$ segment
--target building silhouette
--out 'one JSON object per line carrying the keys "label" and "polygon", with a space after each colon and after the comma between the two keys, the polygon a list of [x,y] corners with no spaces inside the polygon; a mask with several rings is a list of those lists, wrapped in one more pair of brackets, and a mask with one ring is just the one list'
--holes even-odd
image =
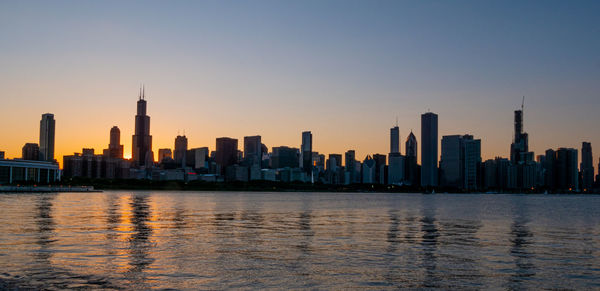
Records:
{"label": "building silhouette", "polygon": [[113,126],[110,131],[110,139],[108,147],[108,149],[105,149],[103,153],[106,157],[123,159],[123,153],[124,149],[123,145],[120,144],[120,131],[118,127],[117,126]]}
{"label": "building silhouette", "polygon": [[39,151],[39,160],[43,161],[54,162],[55,138],[55,124],[54,115],[50,113],[45,113],[47,114],[43,114],[40,123]]}
{"label": "building silhouette", "polygon": [[137,102],[137,113],[135,117],[135,133],[132,137],[132,158],[135,166],[144,167],[149,167],[153,163],[152,142],[152,137],[150,134],[150,118],[147,114],[147,103],[145,99],[145,89],[141,87],[138,101]]}
{"label": "building silhouette", "polygon": [[457,188],[462,188],[464,185],[464,145],[462,136],[458,135],[451,135],[449,136],[443,136],[441,142],[440,177],[441,175],[440,185],[444,187]]}
{"label": "building silhouette", "polygon": [[262,144],[260,134],[255,136],[248,136],[244,137],[244,160],[247,166],[257,165],[260,166],[262,159]]}
{"label": "building silhouette", "polygon": [[301,157],[301,166],[304,171],[309,177],[312,176],[312,170],[313,166],[312,159],[312,147],[313,143],[312,138],[312,134],[310,131],[302,132]]}
{"label": "building silhouette", "polygon": [[220,175],[224,175],[228,167],[237,164],[238,160],[238,140],[236,139],[226,137],[216,138],[216,144],[215,161],[218,168],[218,172]]}
{"label": "building silhouette", "polygon": [[181,136],[179,135],[175,138],[174,149],[174,159],[177,166],[182,168],[186,166],[186,160],[187,162],[186,156],[188,148],[188,140],[186,136],[185,135]]}
{"label": "building silhouette", "polygon": [[582,142],[582,156],[580,169],[581,171],[582,184],[581,187],[582,191],[589,191],[592,189],[594,181],[594,174],[593,159],[591,143],[587,142]]}
{"label": "building silhouette", "polygon": [[400,143],[399,128],[396,124],[396,126],[390,129],[390,153],[400,153]]}
{"label": "building silhouette", "polygon": [[463,135],[464,161],[464,169],[463,173],[464,179],[463,187],[467,190],[475,190],[479,189],[481,183],[480,180],[481,171],[480,170],[482,160],[481,157],[481,139],[474,139],[472,135]]}
{"label": "building silhouette", "polygon": [[163,148],[158,150],[158,162],[161,163],[165,162],[166,161],[172,160],[172,150],[168,148]]}
{"label": "building silhouette", "polygon": [[421,187],[434,187],[438,186],[438,115],[430,112],[421,115],[421,151],[422,155],[421,160]]}
{"label": "building silhouette", "polygon": [[290,168],[297,168],[299,163],[299,148],[292,148],[285,146],[278,147],[272,147],[271,166],[272,168],[276,169],[289,167]]}
{"label": "building silhouette", "polygon": [[23,146],[22,151],[22,160],[39,160],[40,156],[40,149],[37,143],[27,143]]}

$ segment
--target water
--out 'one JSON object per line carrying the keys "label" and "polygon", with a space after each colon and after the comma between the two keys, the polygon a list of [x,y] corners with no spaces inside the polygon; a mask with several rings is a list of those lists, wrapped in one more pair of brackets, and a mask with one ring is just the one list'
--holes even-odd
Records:
{"label": "water", "polygon": [[0,287],[19,287],[40,289],[90,288],[256,289],[386,289],[409,288],[479,289],[538,289],[543,288],[600,289],[600,196],[508,195],[453,195],[305,193],[149,192],[110,191],[102,193],[0,194]]}

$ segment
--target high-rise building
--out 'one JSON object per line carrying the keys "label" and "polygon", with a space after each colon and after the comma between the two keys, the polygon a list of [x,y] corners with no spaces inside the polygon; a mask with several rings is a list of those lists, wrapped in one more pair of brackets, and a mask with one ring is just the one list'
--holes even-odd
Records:
{"label": "high-rise building", "polygon": [[376,167],[376,163],[371,156],[368,155],[365,159],[362,164],[362,183],[367,184],[371,184],[375,183],[376,179],[376,175],[375,171]]}
{"label": "high-rise building", "polygon": [[462,136],[458,135],[453,135],[449,136],[443,136],[441,142],[441,155],[440,166],[441,178],[440,185],[446,187],[459,188],[463,188],[464,176],[464,149]]}
{"label": "high-rise building", "polygon": [[400,143],[399,128],[400,127],[396,126],[390,129],[390,153],[400,153]]}
{"label": "high-rise building", "polygon": [[124,149],[123,145],[120,144],[120,131],[118,127],[117,126],[113,126],[110,131],[110,140],[108,148],[103,151],[103,155],[106,157],[113,158],[117,158],[122,159],[123,157],[123,153]]}
{"label": "high-rise building", "polygon": [[258,136],[248,136],[244,137],[244,158],[245,162],[248,166],[257,165],[261,166],[262,156],[262,147],[261,136],[257,135]]}
{"label": "high-rise building", "polygon": [[37,143],[27,143],[23,146],[22,151],[22,159],[25,160],[39,160],[40,156],[40,149]]}
{"label": "high-rise building", "polygon": [[375,162],[375,178],[374,183],[383,184],[387,184],[386,163],[386,155],[379,154],[375,154],[373,155],[373,159]]}
{"label": "high-rise building", "polygon": [[186,136],[185,135],[181,136],[179,134],[175,139],[174,155],[174,159],[177,166],[184,167],[186,166],[186,157],[188,146],[188,140]]}
{"label": "high-rise building", "polygon": [[418,185],[420,182],[420,172],[418,168],[417,160],[418,152],[418,145],[417,140],[415,136],[412,131],[411,131],[405,143],[405,149],[406,153],[405,160],[406,165],[405,166],[405,183],[409,185]]}
{"label": "high-rise building", "polygon": [[467,190],[477,190],[480,185],[480,168],[482,160],[481,157],[481,139],[473,139],[473,136],[469,135],[463,136],[464,157],[464,161],[463,165],[464,169],[463,173],[464,179],[463,187]]}
{"label": "high-rise building", "polygon": [[137,102],[137,113],[135,117],[135,133],[132,137],[132,159],[136,165],[142,167],[144,166],[149,167],[152,162],[153,164],[152,141],[152,137],[150,134],[150,118],[147,114],[147,103],[145,99],[145,92],[144,87],[140,89],[139,99]]}
{"label": "high-rise building", "polygon": [[421,162],[421,187],[434,187],[438,186],[438,115],[430,112],[421,115],[421,151],[422,155]]}
{"label": "high-rise building", "polygon": [[414,157],[416,161],[418,155],[418,147],[417,140],[415,136],[412,131],[411,131],[405,143],[406,156],[409,157]]}
{"label": "high-rise building", "polygon": [[238,160],[238,140],[236,139],[226,137],[216,138],[216,145],[215,162],[219,168],[219,172],[221,175],[225,174],[226,168],[233,165],[237,164]]}
{"label": "high-rise building", "polygon": [[272,147],[271,166],[272,168],[276,169],[289,167],[290,168],[297,168],[299,163],[299,148],[292,148],[284,146],[278,147]]}
{"label": "high-rise building", "polygon": [[301,157],[302,155],[302,164],[301,164],[304,171],[309,177],[312,175],[312,166],[313,168],[312,161],[312,134],[310,131],[309,131],[302,132]]}
{"label": "high-rise building", "polygon": [[329,158],[327,161],[327,166],[326,164],[327,170],[334,171],[338,171],[336,170],[342,167],[342,155],[340,154],[329,154]]}
{"label": "high-rise building", "polygon": [[360,183],[360,171],[357,171],[357,164],[356,155],[354,150],[348,150],[345,154],[345,183],[347,184]]}
{"label": "high-rise building", "polygon": [[4,151],[0,151],[0,159],[5,159],[5,152]]}
{"label": "high-rise building", "polygon": [[578,159],[578,153],[577,149],[567,148],[559,148],[556,152],[556,156],[554,168],[554,178],[556,182],[555,189],[562,191],[577,191],[579,187],[578,180],[579,182],[579,174],[577,165]]}
{"label": "high-rise building", "polygon": [[208,169],[209,167],[208,161],[209,155],[209,151],[208,147],[203,147],[199,148],[196,148],[188,150],[186,158],[187,158],[187,166],[192,167],[195,169],[199,169],[204,168]]}
{"label": "high-rise building", "polygon": [[172,150],[168,148],[158,149],[158,161],[159,163],[163,163],[166,159],[172,159]]}
{"label": "high-rise building", "polygon": [[405,156],[403,156],[399,153],[389,153],[388,177],[388,184],[392,184],[397,185],[403,184],[405,179],[405,171],[406,163]]}
{"label": "high-rise building", "polygon": [[47,113],[42,115],[42,118],[40,122],[40,127],[39,150],[39,155],[38,159],[42,161],[54,162],[55,138],[55,125],[54,114]]}
{"label": "high-rise building", "polygon": [[581,189],[584,191],[589,191],[592,189],[594,181],[594,174],[593,159],[591,143],[587,142],[582,142],[582,152],[581,169],[582,182]]}

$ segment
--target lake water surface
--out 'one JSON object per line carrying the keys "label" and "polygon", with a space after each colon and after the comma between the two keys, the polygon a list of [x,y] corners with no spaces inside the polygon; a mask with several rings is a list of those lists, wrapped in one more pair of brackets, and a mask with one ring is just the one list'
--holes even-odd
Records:
{"label": "lake water surface", "polygon": [[470,289],[600,289],[600,195],[517,195],[401,194],[174,192],[107,191],[102,193],[0,194],[0,281],[3,285],[39,289],[89,288],[128,289],[166,288],[179,289],[300,289],[379,289],[417,288]]}

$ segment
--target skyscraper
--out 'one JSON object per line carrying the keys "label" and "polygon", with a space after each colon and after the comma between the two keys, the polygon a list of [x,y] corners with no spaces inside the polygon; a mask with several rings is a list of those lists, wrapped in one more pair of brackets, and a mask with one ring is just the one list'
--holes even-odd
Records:
{"label": "skyscraper", "polygon": [[405,182],[410,185],[417,185],[420,181],[418,167],[417,162],[418,146],[416,138],[412,131],[411,131],[405,143],[405,149],[406,153],[405,160]]}
{"label": "skyscraper", "polygon": [[144,87],[140,89],[139,99],[137,102],[137,113],[135,117],[135,133],[132,137],[132,158],[135,164],[141,167],[153,162],[152,143],[152,137],[150,134],[150,117],[148,116],[146,111],[147,103],[145,99],[145,92]]}
{"label": "skyscraper", "polygon": [[418,155],[418,146],[416,138],[412,131],[411,131],[405,143],[406,156],[409,157],[414,157],[416,161]]}
{"label": "skyscraper", "polygon": [[123,151],[124,147],[120,143],[120,131],[118,127],[117,126],[113,126],[110,131],[110,140],[108,148],[109,149],[105,149],[103,155],[107,157],[113,158],[117,158],[122,159],[123,157]]}
{"label": "skyscraper", "polygon": [[438,115],[430,112],[422,114],[421,123],[421,151],[422,155],[421,164],[421,187],[434,187],[438,185],[438,166],[437,168],[438,160]]}
{"label": "skyscraper", "polygon": [[167,148],[163,148],[158,150],[158,161],[159,163],[163,163],[165,160],[166,159],[172,159],[172,150]]}
{"label": "skyscraper", "polygon": [[464,158],[464,172],[463,170],[464,180],[463,187],[468,190],[475,190],[479,188],[480,184],[480,173],[479,169],[482,161],[481,156],[481,139],[473,139],[473,136],[469,135],[463,136]]}
{"label": "skyscraper", "polygon": [[256,165],[260,166],[262,159],[262,147],[261,136],[257,135],[258,136],[248,136],[244,137],[244,159],[248,166]]}
{"label": "skyscraper", "polygon": [[25,160],[38,160],[40,156],[40,150],[38,144],[34,143],[27,143],[23,146],[22,151],[22,159]]}
{"label": "skyscraper", "polygon": [[441,179],[440,184],[445,187],[459,188],[463,188],[464,176],[464,149],[462,136],[458,135],[453,135],[449,136],[443,136],[441,142],[441,156],[440,165]]}
{"label": "skyscraper", "polygon": [[524,100],[523,97],[523,103],[521,109],[514,112],[514,135],[513,142],[511,145],[511,162],[516,165],[519,164],[525,164],[533,160],[533,154],[529,153],[528,140],[528,134],[523,131]]}
{"label": "skyscraper", "polygon": [[186,136],[184,135],[182,136],[178,135],[175,140],[174,149],[174,159],[177,166],[182,167],[182,168],[186,166],[186,155],[188,147],[188,140]]}
{"label": "skyscraper", "polygon": [[310,131],[309,131],[302,132],[301,157],[302,155],[302,167],[306,174],[310,177],[312,174],[312,134]]}
{"label": "skyscraper", "polygon": [[54,114],[47,113],[42,115],[42,118],[40,122],[40,127],[39,150],[39,160],[53,162],[54,160],[55,138],[55,125]]}
{"label": "skyscraper", "polygon": [[587,142],[582,142],[582,159],[580,168],[581,172],[582,179],[582,183],[581,187],[583,191],[588,191],[592,189],[594,181],[594,174],[593,159],[591,143]]}
{"label": "skyscraper", "polygon": [[216,164],[220,167],[219,172],[222,176],[225,172],[227,167],[234,165],[238,162],[238,140],[236,139],[226,137],[216,138],[216,147],[215,160]]}
{"label": "skyscraper", "polygon": [[396,126],[390,129],[390,154],[395,153],[400,153],[400,145],[399,128],[400,127]]}

